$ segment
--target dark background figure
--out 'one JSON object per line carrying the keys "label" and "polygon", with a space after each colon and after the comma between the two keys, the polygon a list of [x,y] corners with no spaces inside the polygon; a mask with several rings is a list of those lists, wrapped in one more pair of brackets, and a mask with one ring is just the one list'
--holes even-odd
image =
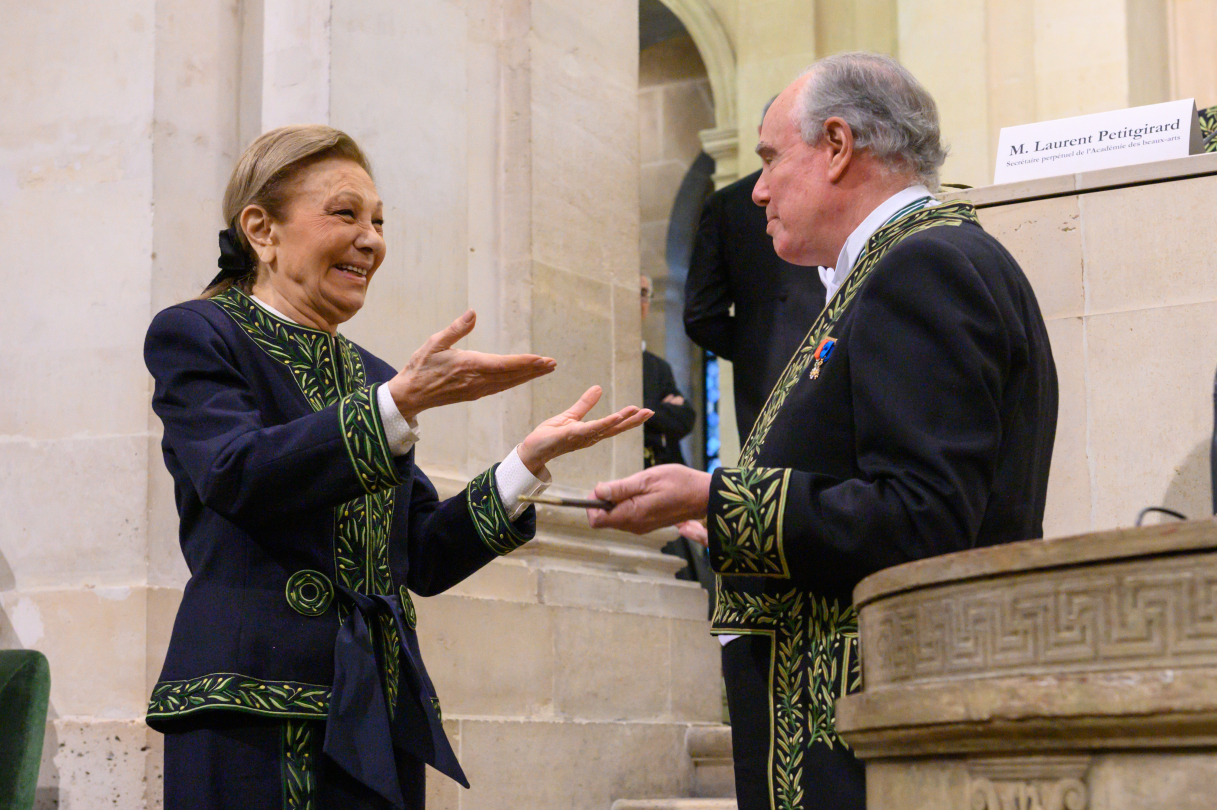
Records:
{"label": "dark background figure", "polygon": [[[662,464],[687,464],[680,447],[680,440],[691,432],[696,420],[696,411],[687,401],[677,386],[671,365],[664,359],[646,349],[643,343],[643,394],[644,406],[655,413],[644,425],[644,468]],[[667,554],[683,558],[687,566],[674,574],[676,578],[699,582],[711,595],[712,605],[714,590],[714,576],[709,564],[708,554],[703,545],[684,536],[682,531],[682,536],[665,544],[661,550]],[[654,294],[653,281],[649,276],[640,275],[641,318],[645,321],[650,311],[650,304]]]}
{"label": "dark background figure", "polygon": [[781,372],[825,304],[825,289],[815,268],[792,265],[778,258],[766,229],[766,212],[752,201],[752,191],[760,175],[758,171],[712,194],[704,207],[687,277],[684,317],[685,332],[694,343],[733,363],[734,401],[740,443],[744,441]]}
{"label": "dark background figure", "polygon": [[[696,418],[696,411],[687,401],[677,386],[672,368],[667,361],[646,349],[644,343],[643,352],[643,393],[644,407],[654,411],[654,415],[644,426],[644,467],[650,467],[659,464],[670,463],[687,464],[678,442],[692,431]],[[640,279],[641,310],[643,321],[648,316],[653,295],[653,281],[643,274]]]}

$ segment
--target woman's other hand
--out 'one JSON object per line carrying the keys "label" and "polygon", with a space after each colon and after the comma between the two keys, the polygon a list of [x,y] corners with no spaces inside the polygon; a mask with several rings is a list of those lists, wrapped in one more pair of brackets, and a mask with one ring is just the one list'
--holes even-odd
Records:
{"label": "woman's other hand", "polygon": [[534,476],[538,476],[549,461],[569,452],[591,446],[606,438],[610,438],[640,425],[653,415],[653,411],[630,406],[600,419],[589,422],[580,421],[600,399],[602,392],[601,386],[593,386],[586,391],[575,404],[562,413],[542,423],[519,444],[517,451],[521,461]]}
{"label": "woman's other hand", "polygon": [[432,335],[412,356],[404,368],[387,385],[402,415],[411,420],[424,410],[458,402],[474,400],[506,390],[551,372],[556,368],[556,360],[531,354],[499,355],[452,348],[456,343],[473,331],[477,315],[470,309],[446,328]]}

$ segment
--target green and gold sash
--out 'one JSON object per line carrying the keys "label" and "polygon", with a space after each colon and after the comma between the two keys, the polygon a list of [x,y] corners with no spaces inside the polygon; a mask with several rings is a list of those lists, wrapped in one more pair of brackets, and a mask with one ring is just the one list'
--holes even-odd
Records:
{"label": "green and gold sash", "polygon": [[741,450],[738,467],[752,467],[771,427],[787,396],[812,362],[814,353],[822,340],[830,335],[854,300],[858,291],[874,269],[891,248],[910,235],[934,227],[959,225],[965,222],[978,223],[974,207],[970,202],[964,201],[933,205],[933,199],[927,198],[906,206],[871,236],[844,282],[824,308],[795,352],[769,396]]}

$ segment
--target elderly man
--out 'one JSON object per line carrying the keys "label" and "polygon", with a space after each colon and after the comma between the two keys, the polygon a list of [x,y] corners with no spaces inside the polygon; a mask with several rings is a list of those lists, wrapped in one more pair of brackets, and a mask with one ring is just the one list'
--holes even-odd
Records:
{"label": "elderly man", "polygon": [[705,473],[676,466],[659,466],[596,488],[596,495],[618,504],[610,511],[590,511],[591,525],[640,531],[708,515],[710,557],[721,582],[714,614],[714,633],[739,637],[722,648],[732,724],[739,808],[864,808],[864,770],[834,729],[834,699],[860,686],[853,588],[862,578],[885,567],[938,554],[1040,536],[1057,409],[1056,374],[1042,317],[1028,281],[1008,252],[982,230],[968,202],[937,204],[930,194],[944,159],[934,101],[909,72],[889,57],[846,53],[815,63],[779,96],[765,118],[757,150],[764,164],[752,198],[764,207],[777,254],[795,264],[833,266],[827,278],[829,302],[782,373],[742,450],[738,467]]}

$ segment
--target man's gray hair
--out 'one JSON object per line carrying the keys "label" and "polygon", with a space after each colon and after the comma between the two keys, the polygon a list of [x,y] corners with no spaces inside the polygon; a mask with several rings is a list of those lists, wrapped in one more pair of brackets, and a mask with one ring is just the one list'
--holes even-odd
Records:
{"label": "man's gray hair", "polygon": [[819,60],[803,73],[812,76],[800,91],[795,108],[796,121],[804,141],[814,145],[822,139],[824,122],[836,116],[848,123],[853,134],[855,148],[869,150],[880,161],[899,171],[912,173],[932,191],[939,188],[938,173],[948,154],[941,142],[937,107],[932,97],[908,70],[891,57],[872,53],[854,52],[838,54]]}

